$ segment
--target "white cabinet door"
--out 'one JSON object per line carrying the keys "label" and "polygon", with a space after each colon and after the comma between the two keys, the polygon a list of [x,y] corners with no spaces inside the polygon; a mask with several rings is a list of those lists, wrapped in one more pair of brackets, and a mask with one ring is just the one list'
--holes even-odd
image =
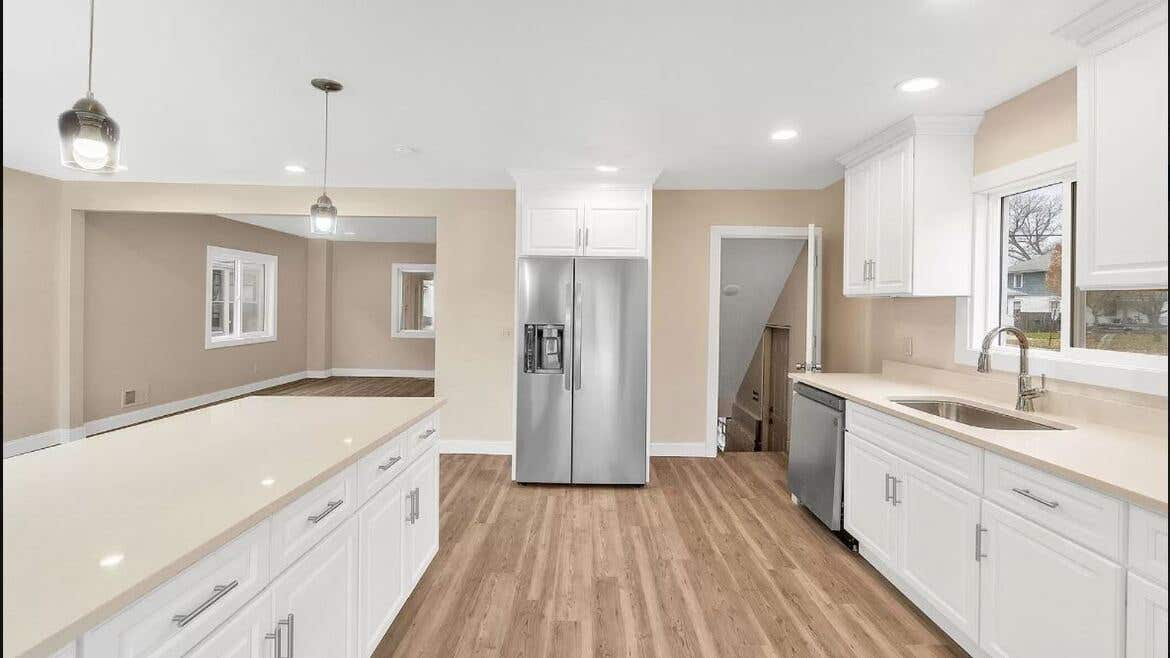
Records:
{"label": "white cabinet door", "polygon": [[913,138],[909,138],[875,158],[876,170],[875,174],[876,202],[871,225],[874,231],[872,239],[874,264],[870,270],[874,294],[909,294],[911,290],[911,272],[913,260]]}
{"label": "white cabinet door", "polygon": [[843,295],[867,295],[871,289],[868,265],[872,256],[869,240],[872,229],[873,169],[872,163],[867,163],[848,169],[845,174],[844,264]]}
{"label": "white cabinet door", "polygon": [[520,255],[544,255],[571,256],[580,254],[585,200],[581,191],[552,189],[548,190],[533,190],[526,192],[521,200],[521,236]]}
{"label": "white cabinet door", "polygon": [[381,489],[359,512],[359,569],[358,635],[362,655],[371,655],[390,626],[410,591],[405,583],[405,568],[403,557],[405,530],[407,521],[402,500],[403,478],[399,478]]}
{"label": "white cabinet door", "polygon": [[288,655],[340,658],[355,658],[359,655],[356,639],[356,629],[358,544],[357,517],[351,517],[291,566],[271,587],[276,619],[292,621],[291,628],[282,631]]}
{"label": "white cabinet door", "polygon": [[896,567],[897,545],[896,512],[892,497],[893,477],[896,471],[896,457],[846,431],[845,438],[844,514],[844,527],[859,541],[863,553],[867,559],[875,559],[892,568]]}
{"label": "white cabinet door", "polygon": [[410,567],[408,584],[413,588],[425,571],[438,546],[439,516],[438,496],[439,476],[438,450],[432,450],[418,460],[411,473],[409,485],[415,492],[415,520],[408,528],[408,537],[411,544],[410,551]]}
{"label": "white cabinet door", "polygon": [[591,191],[586,209],[583,240],[584,256],[646,257],[646,193],[640,189],[604,189]]}
{"label": "white cabinet door", "polygon": [[1068,540],[994,504],[984,501],[982,505],[982,523],[986,530],[982,540],[985,557],[981,562],[980,646],[992,656],[1084,656],[1100,657],[1121,655],[1123,641],[1124,573],[1120,566]]}
{"label": "white cabinet door", "polygon": [[1078,68],[1078,131],[1082,154],[1078,163],[1077,250],[1076,284],[1083,288],[1165,288],[1167,284],[1167,24],[1162,25],[1082,60]]}
{"label": "white cabinet door", "polygon": [[980,570],[975,553],[977,525],[980,521],[980,497],[915,465],[900,460],[896,496],[902,518],[898,526],[902,533],[897,544],[901,547],[898,572],[919,596],[927,600],[938,614],[944,615],[949,622],[971,638],[978,638]]}
{"label": "white cabinet door", "polygon": [[265,658],[276,655],[274,649],[274,638],[265,637],[276,629],[276,622],[273,610],[273,599],[271,590],[266,590],[258,596],[207,637],[200,644],[187,654],[188,658]]}
{"label": "white cabinet door", "polygon": [[1126,655],[1130,658],[1163,658],[1168,655],[1168,613],[1167,590],[1154,584],[1131,572],[1128,577]]}

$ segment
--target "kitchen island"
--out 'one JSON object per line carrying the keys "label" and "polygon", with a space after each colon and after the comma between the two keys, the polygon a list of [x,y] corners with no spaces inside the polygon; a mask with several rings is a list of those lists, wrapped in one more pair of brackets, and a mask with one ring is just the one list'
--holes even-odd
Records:
{"label": "kitchen island", "polygon": [[[353,518],[365,501],[372,505],[393,480],[414,464],[433,460],[434,492],[426,483],[404,491],[412,527],[421,516],[437,516],[437,411],[444,401],[427,398],[249,397],[4,460],[3,482],[4,554],[3,656],[48,656],[103,624],[146,595],[162,596],[175,581],[189,588],[166,599],[165,622],[127,620],[125,633],[112,641],[121,656],[126,642],[186,650],[198,640],[190,629],[222,620],[287,567],[310,558],[312,545]],[[207,582],[200,581],[199,567],[245,539],[254,546],[250,575],[213,586],[206,584],[226,577],[208,566]],[[414,556],[423,571],[437,545],[437,518],[427,518],[423,526],[434,528],[434,548],[421,539]],[[299,511],[321,489],[324,508]],[[86,647],[85,656],[104,655],[90,649],[110,640],[96,635]],[[420,572],[407,574],[402,601]],[[401,523],[400,500],[393,500],[393,516]],[[170,616],[191,612],[189,625]],[[284,519],[285,510],[293,510],[295,518]],[[200,603],[215,600],[195,613]]]}

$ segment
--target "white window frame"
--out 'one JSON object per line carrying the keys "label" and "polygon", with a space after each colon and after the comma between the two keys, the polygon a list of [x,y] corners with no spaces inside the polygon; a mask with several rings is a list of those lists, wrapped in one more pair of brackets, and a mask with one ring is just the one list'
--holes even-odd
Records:
{"label": "white window frame", "polygon": [[437,304],[434,304],[432,316],[432,328],[425,330],[404,330],[400,329],[402,273],[428,272],[436,273],[436,264],[394,263],[392,267],[391,312],[391,335],[395,338],[411,338],[434,339],[437,325]]}
{"label": "white window frame", "polygon": [[[1076,308],[1072,282],[1073,228],[1068,212],[1072,207],[1071,184],[1077,177],[1077,145],[1073,144],[973,177],[974,208],[971,297],[956,298],[955,337],[955,362],[964,365],[976,366],[982,337],[1000,322],[999,296],[1001,286],[1001,197],[1059,182],[1065,183],[1064,200],[1062,267],[1061,350],[1031,350],[1029,354],[1033,374],[1044,373],[1051,378],[1163,396],[1167,395],[1167,356],[1106,351],[1072,347],[1072,323]],[[1011,346],[995,345],[989,350],[992,370],[1014,372],[1018,369],[1019,349]]]}
{"label": "white window frame", "polygon": [[[205,304],[204,308],[205,328],[205,349],[210,349],[277,341],[277,277],[278,257],[274,255],[264,254],[208,245],[206,254],[205,273]],[[213,337],[211,323],[212,291],[212,274],[213,264],[222,261],[236,261],[235,290],[232,325],[235,330],[233,334]],[[265,276],[265,326],[262,331],[243,333],[242,328],[243,305],[240,300],[243,280],[242,272],[244,264],[258,264],[264,266]]]}

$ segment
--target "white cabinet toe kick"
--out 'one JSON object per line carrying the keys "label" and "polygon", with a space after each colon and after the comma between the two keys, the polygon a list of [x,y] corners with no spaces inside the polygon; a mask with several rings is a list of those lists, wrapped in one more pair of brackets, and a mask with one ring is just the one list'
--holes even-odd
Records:
{"label": "white cabinet toe kick", "polygon": [[844,527],[859,541],[859,553],[969,653],[976,656],[1166,656],[1167,652],[1167,517],[864,406],[847,402]]}
{"label": "white cabinet toe kick", "polygon": [[398,435],[190,567],[62,649],[59,655],[91,658],[269,656],[360,658],[371,655],[437,552],[439,535],[439,489],[438,412],[434,412],[409,430]]}

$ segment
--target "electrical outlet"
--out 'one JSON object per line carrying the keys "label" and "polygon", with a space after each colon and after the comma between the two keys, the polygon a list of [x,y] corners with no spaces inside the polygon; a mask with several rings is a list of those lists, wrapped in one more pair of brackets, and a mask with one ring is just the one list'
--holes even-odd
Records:
{"label": "electrical outlet", "polygon": [[147,402],[149,398],[149,388],[145,386],[139,386],[136,385],[123,388],[121,392],[120,402],[120,406],[124,408],[128,407],[139,406]]}
{"label": "electrical outlet", "polygon": [[500,336],[503,338],[511,338],[513,335],[513,331],[511,327],[506,327],[501,329]]}
{"label": "electrical outlet", "polygon": [[905,357],[909,358],[913,356],[913,337],[905,337],[904,340],[903,352]]}

